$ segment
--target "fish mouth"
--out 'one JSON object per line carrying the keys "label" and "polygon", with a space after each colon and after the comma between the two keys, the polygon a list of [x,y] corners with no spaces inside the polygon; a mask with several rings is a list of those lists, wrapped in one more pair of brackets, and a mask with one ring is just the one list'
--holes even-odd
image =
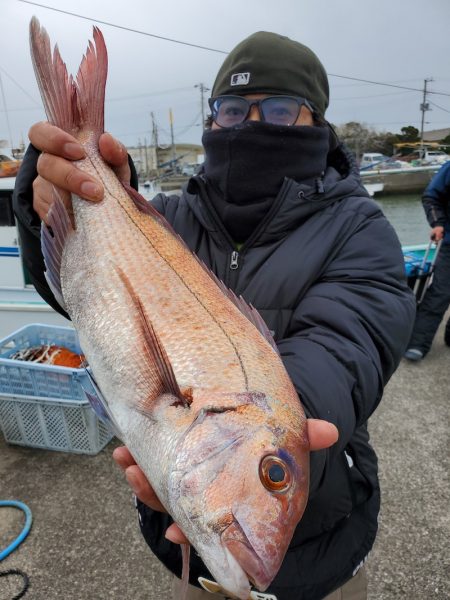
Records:
{"label": "fish mouth", "polygon": [[224,545],[236,560],[249,579],[259,591],[265,591],[273,579],[275,573],[270,573],[266,568],[263,562],[253,548],[244,531],[236,520],[223,531],[221,536],[221,540]]}

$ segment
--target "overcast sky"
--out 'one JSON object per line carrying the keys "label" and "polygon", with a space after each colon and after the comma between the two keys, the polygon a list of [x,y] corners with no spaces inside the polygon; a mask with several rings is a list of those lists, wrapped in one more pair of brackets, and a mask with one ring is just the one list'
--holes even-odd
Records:
{"label": "overcast sky", "polygon": [[[329,75],[331,95],[327,119],[337,125],[352,121],[358,121],[380,130],[399,132],[402,126],[413,125],[420,129],[422,92],[362,83],[338,76],[352,77],[422,89],[425,78],[433,78],[428,89],[448,95],[428,95],[431,111],[427,112],[425,130],[450,127],[450,0],[228,0],[224,2],[207,0],[132,0],[117,2],[110,0],[42,0],[42,4],[133,29],[227,52],[248,35],[260,30],[273,31],[290,37],[307,45],[319,56]],[[194,85],[201,83],[210,88],[226,54],[191,47],[120,29],[107,25],[99,25],[105,37],[109,55],[109,72],[107,85],[105,127],[129,146],[151,139],[151,111],[155,116],[162,144],[170,141],[169,108],[173,110],[175,141],[201,143],[200,91]],[[28,42],[28,24],[34,14],[49,33],[52,43],[57,43],[70,72],[76,71],[91,34],[94,22],[14,0],[0,0],[0,74],[4,90],[0,97],[0,138],[17,145],[22,139],[27,143],[27,132],[32,123],[45,118],[31,63]]]}

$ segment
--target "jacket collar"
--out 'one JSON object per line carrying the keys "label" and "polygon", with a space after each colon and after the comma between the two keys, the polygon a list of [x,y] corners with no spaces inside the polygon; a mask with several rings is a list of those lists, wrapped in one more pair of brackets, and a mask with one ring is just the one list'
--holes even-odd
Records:
{"label": "jacket collar", "polygon": [[[349,196],[369,196],[360,180],[359,171],[355,160],[352,154],[344,145],[341,145],[329,154],[325,174],[321,180],[315,180],[313,184],[307,184],[286,178],[274,202],[274,207],[258,228],[255,236],[251,236],[251,245],[263,245],[281,238],[294,229],[312,215],[322,210],[328,206]],[[202,171],[197,175],[192,177],[186,186],[184,196],[190,208],[205,229],[211,232],[224,231],[208,200]]]}

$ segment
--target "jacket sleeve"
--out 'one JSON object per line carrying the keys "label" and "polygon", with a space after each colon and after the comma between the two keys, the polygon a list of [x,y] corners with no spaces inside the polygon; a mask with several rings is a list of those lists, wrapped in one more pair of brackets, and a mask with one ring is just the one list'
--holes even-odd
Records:
{"label": "jacket sleeve", "polygon": [[316,485],[327,463],[346,447],[356,428],[367,421],[381,399],[383,388],[398,365],[409,340],[415,313],[415,300],[405,281],[403,256],[396,234],[380,212],[378,217],[365,218],[334,254],[322,275],[307,291],[297,306],[292,318],[289,337],[279,341],[278,346],[288,372],[296,388],[308,416],[327,420],[335,424],[339,432],[339,441],[330,450],[312,453],[312,489]]}
{"label": "jacket sleeve", "polygon": [[[40,296],[55,310],[67,318],[69,317],[56,301],[48,285],[44,275],[45,267],[41,249],[40,237],[41,233],[41,223],[39,217],[33,208],[33,182],[37,176],[37,161],[40,153],[31,143],[26,152],[16,179],[13,197],[13,207],[16,218],[20,242],[21,254],[24,266],[28,273],[32,282]],[[131,185],[138,190],[138,178],[133,162],[129,156],[129,162],[131,170]]]}
{"label": "jacket sleeve", "polygon": [[431,227],[444,226],[448,220],[448,208],[450,197],[450,160],[440,168],[423,193],[422,201],[427,219]]}

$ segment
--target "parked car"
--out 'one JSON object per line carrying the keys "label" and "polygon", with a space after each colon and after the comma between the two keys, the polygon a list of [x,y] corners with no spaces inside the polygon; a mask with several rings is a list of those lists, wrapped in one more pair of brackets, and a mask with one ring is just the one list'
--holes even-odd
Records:
{"label": "parked car", "polygon": [[391,157],[386,156],[380,153],[364,153],[361,158],[360,167],[361,170],[366,170],[379,169],[383,170],[388,169],[398,169],[409,168],[409,164],[404,161]]}

